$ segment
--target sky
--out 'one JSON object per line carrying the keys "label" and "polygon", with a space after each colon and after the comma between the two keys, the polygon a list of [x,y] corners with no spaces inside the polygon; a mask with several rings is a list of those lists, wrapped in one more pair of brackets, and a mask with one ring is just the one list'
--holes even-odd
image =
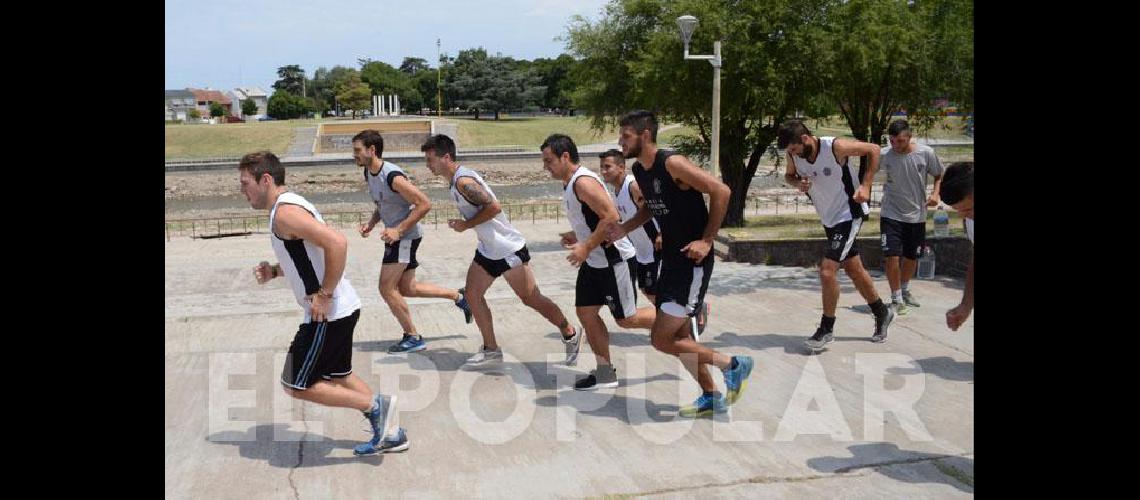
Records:
{"label": "sky", "polygon": [[566,52],[564,38],[572,15],[579,14],[594,22],[608,0],[444,0],[416,1],[372,0],[341,1],[247,0],[237,2],[213,0],[165,0],[165,89],[204,88],[227,90],[237,87],[259,86],[270,93],[278,67],[298,63],[310,78],[318,67],[346,66],[359,69],[357,58],[370,58],[398,67],[405,57],[421,57],[436,67],[436,38],[441,39],[442,52],[454,56],[461,50],[482,47],[490,53],[522,59],[554,57]]}

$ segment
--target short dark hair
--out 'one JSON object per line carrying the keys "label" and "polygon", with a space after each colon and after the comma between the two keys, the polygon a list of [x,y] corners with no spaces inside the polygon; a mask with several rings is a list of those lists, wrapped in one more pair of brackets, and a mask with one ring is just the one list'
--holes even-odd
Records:
{"label": "short dark hair", "polygon": [[366,129],[355,135],[352,139],[353,142],[360,141],[366,149],[371,146],[374,146],[378,156],[382,156],[384,148],[384,141],[382,136],[379,131],[372,129]]}
{"label": "short dark hair", "polygon": [[579,154],[576,146],[572,139],[567,135],[555,133],[547,137],[540,147],[540,151],[549,147],[554,155],[559,158],[565,153],[569,153],[571,162],[575,164],[579,163]]}
{"label": "short dark hair", "polygon": [[603,160],[608,157],[613,157],[618,165],[624,167],[625,165],[625,156],[620,150],[616,149],[610,149],[606,151],[599,154],[598,157]]}
{"label": "short dark hair", "polygon": [[800,120],[796,119],[792,119],[784,122],[777,131],[777,145],[778,149],[786,149],[789,144],[802,144],[802,135],[812,135],[807,126]]}
{"label": "short dark hair", "polygon": [[896,136],[903,132],[910,132],[909,123],[905,120],[896,120],[891,123],[888,128],[888,136]]}
{"label": "short dark hair", "polygon": [[438,134],[429,137],[421,147],[421,152],[426,152],[432,149],[439,158],[445,155],[450,155],[452,161],[457,161],[456,154],[456,147],[454,141],[446,135],[442,134]]}
{"label": "short dark hair", "polygon": [[955,162],[947,167],[942,177],[940,192],[940,197],[943,202],[949,205],[953,205],[959,202],[966,197],[973,194],[974,175],[973,177],[974,161],[965,161],[963,162]]}
{"label": "short dark hair", "polygon": [[285,184],[285,169],[276,155],[267,150],[245,154],[239,162],[238,171],[249,171],[254,179],[258,180],[266,173],[270,174],[276,186],[280,186]]}
{"label": "short dark hair", "polygon": [[657,139],[658,122],[654,113],[646,110],[635,110],[627,113],[620,118],[619,125],[621,127],[631,126],[639,134],[646,130],[651,130],[651,140],[655,143]]}

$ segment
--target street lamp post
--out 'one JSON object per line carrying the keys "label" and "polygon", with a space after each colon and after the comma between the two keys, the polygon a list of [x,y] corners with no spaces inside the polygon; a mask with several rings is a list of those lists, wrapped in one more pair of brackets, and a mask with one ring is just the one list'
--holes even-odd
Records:
{"label": "street lamp post", "polygon": [[684,15],[677,18],[676,22],[681,32],[684,48],[684,60],[708,60],[714,68],[713,87],[712,120],[711,171],[714,176],[719,177],[720,121],[720,75],[722,64],[721,41],[714,41],[714,55],[689,55],[689,46],[691,37],[698,23],[698,19],[691,15]]}
{"label": "street lamp post", "polygon": [[437,72],[437,117],[442,117],[442,104],[441,81],[443,66],[440,50],[441,44],[441,40],[437,37],[437,63],[438,67]]}

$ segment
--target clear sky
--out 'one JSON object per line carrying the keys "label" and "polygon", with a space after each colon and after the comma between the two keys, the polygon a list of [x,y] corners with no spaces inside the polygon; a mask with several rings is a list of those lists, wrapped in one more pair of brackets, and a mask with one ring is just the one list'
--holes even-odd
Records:
{"label": "clear sky", "polygon": [[247,0],[232,2],[217,0],[165,0],[165,89],[180,89],[189,87],[227,90],[240,86],[260,86],[269,93],[278,67],[298,63],[310,78],[317,67],[331,68],[336,65],[359,68],[357,59],[366,57],[399,67],[404,57],[421,57],[436,67],[436,39],[441,38],[442,52],[455,57],[459,50],[482,47],[491,53],[522,59],[557,56],[565,51],[565,42],[554,39],[565,36],[570,17],[576,13],[596,21],[607,0],[435,0],[419,1],[363,0],[347,1]]}

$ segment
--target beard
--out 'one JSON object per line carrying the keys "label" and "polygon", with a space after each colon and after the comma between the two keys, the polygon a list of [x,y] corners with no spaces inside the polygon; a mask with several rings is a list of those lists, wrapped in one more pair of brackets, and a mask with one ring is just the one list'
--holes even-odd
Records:
{"label": "beard", "polygon": [[809,160],[812,156],[814,152],[813,146],[809,144],[804,144],[802,152],[799,156],[805,160]]}
{"label": "beard", "polygon": [[629,153],[624,155],[626,159],[635,159],[641,154],[642,150],[642,146],[640,137],[634,143],[629,146]]}

